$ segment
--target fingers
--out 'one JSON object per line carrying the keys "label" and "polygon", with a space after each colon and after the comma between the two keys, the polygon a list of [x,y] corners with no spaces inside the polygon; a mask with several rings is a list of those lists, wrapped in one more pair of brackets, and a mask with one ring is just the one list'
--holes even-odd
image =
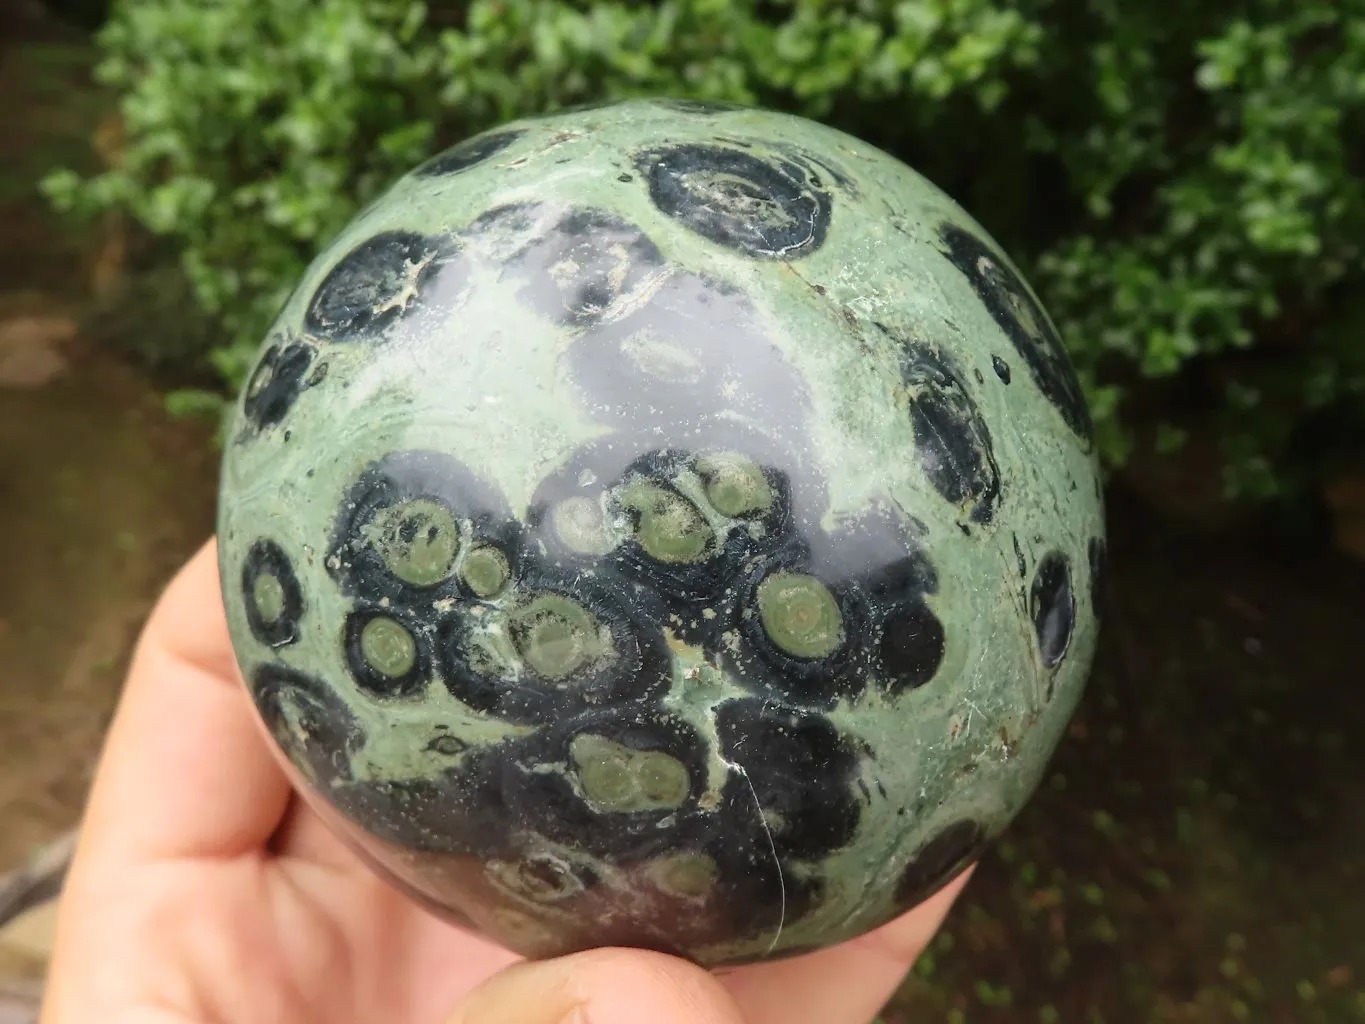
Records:
{"label": "fingers", "polygon": [[215,545],[209,542],[175,577],[157,604],[139,642],[125,690],[109,734],[88,803],[81,844],[84,856],[114,867],[156,859],[233,857],[264,846],[284,813],[291,787],[271,754],[237,674],[219,589]]}
{"label": "fingers", "polygon": [[865,1024],[876,1017],[936,933],[970,875],[969,869],[939,892],[907,914],[874,931],[853,940],[813,954],[736,970],[721,979],[740,1007],[746,1024]]}
{"label": "fingers", "polygon": [[641,1020],[657,1024],[748,1024],[731,997],[716,979],[698,967],[676,958],[633,950],[602,949],[544,962],[518,964],[501,972],[467,995],[447,1024],[638,1024]]}
{"label": "fingers", "polygon": [[880,929],[831,949],[786,961],[746,968],[718,977],[678,959],[657,954],[615,949],[598,950],[552,961],[520,964],[501,972],[469,995],[446,1024],[634,1024],[641,1019],[662,1024],[865,1024],[875,1018],[939,928],[969,876],[968,870],[916,909]]}

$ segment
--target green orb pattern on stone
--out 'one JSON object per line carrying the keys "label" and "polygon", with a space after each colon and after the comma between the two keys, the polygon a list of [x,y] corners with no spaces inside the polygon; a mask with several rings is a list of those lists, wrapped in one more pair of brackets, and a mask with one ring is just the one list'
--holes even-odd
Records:
{"label": "green orb pattern on stone", "polygon": [[252,599],[261,618],[266,623],[276,623],[285,612],[285,594],[284,587],[277,578],[267,572],[256,576],[252,592]]}
{"label": "green orb pattern on stone", "polygon": [[886,153],[822,124],[762,110],[644,99],[508,123],[456,145],[399,178],[316,256],[264,340],[235,411],[221,481],[219,556],[233,646],[252,697],[300,791],[395,886],[448,919],[534,958],[610,944],[656,948],[714,967],[793,955],[856,937],[919,904],[977,859],[1032,795],[1080,697],[1093,660],[1106,549],[1095,441],[1082,388],[1040,300],[984,229],[937,187]]}
{"label": "green orb pattern on stone", "polygon": [[828,587],[816,577],[782,573],[776,573],[764,579],[757,589],[757,603],[763,626],[774,644],[793,656],[810,659],[826,658],[842,646],[844,639],[840,611],[836,600]]}
{"label": "green orb pattern on stone", "polygon": [[461,569],[461,575],[465,583],[476,596],[483,598],[491,598],[501,592],[509,578],[509,568],[506,557],[503,553],[492,547],[481,547],[470,553]]}
{"label": "green orb pattern on stone", "polygon": [[382,616],[377,616],[366,623],[361,632],[361,646],[365,659],[374,670],[392,678],[401,678],[411,671],[416,661],[416,642],[408,631],[398,623]]}

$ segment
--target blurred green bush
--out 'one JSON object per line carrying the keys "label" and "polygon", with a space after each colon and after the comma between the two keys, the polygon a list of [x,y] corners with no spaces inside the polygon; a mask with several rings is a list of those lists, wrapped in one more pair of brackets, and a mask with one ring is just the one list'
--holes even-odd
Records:
{"label": "blurred green bush", "polygon": [[[128,139],[122,165],[92,179],[55,171],[44,188],[61,208],[90,213],[119,208],[178,245],[198,302],[226,331],[212,359],[227,383],[236,387],[268,322],[313,253],[390,180],[442,145],[506,118],[604,98],[660,93],[759,104],[823,119],[891,150],[954,194],[1016,256],[1056,318],[1086,384],[1110,463],[1128,455],[1145,393],[1159,393],[1163,409],[1191,409],[1221,434],[1231,492],[1270,495],[1296,473],[1315,423],[1365,406],[1365,266],[1365,0],[1228,0],[1215,4],[1127,0],[597,0],[117,0],[102,35],[99,78],[118,90]],[[1154,434],[1162,447],[1180,443],[1179,416]],[[194,392],[178,396],[182,406],[214,401]]]}

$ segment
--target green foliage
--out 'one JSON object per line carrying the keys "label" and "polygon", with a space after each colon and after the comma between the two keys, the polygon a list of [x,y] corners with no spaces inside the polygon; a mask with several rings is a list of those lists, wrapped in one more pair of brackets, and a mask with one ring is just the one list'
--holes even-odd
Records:
{"label": "green foliage", "polygon": [[[1129,397],[1178,374],[1223,419],[1233,489],[1267,492],[1285,477],[1277,459],[1316,412],[1365,399],[1365,362],[1356,326],[1365,309],[1346,300],[1360,291],[1365,214],[1360,140],[1365,121],[1365,0],[1234,0],[1216,5],[1098,0],[599,0],[432,0],[120,0],[102,35],[101,79],[119,90],[129,143],[123,166],[90,180],[57,171],[45,185],[54,202],[74,210],[129,209],[144,226],[177,242],[199,302],[232,338],[212,358],[228,383],[238,385],[262,332],[312,254],[388,182],[435,149],[504,119],[599,99],[658,93],[759,104],[821,118],[895,152],[953,193],[1016,255],[1058,321],[1089,391],[1107,459],[1120,461],[1133,443],[1125,410]],[[1180,444],[1182,427],[1157,430],[1163,449]]]}

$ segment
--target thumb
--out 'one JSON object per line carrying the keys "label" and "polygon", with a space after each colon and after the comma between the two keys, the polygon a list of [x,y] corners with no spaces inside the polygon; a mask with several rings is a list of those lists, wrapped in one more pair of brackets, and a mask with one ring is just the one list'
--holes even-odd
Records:
{"label": "thumb", "polygon": [[500,972],[467,995],[445,1024],[637,1024],[644,1019],[654,1024],[744,1024],[739,1009],[724,987],[706,971],[681,959],[656,953],[622,949],[600,949],[547,961],[519,963]]}

